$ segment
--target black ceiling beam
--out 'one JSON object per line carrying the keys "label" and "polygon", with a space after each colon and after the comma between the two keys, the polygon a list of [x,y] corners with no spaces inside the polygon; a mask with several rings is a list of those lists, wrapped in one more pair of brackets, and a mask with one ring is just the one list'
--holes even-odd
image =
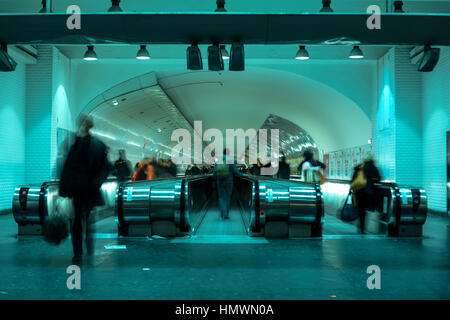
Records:
{"label": "black ceiling beam", "polygon": [[227,13],[218,15],[214,13],[119,13],[114,15],[106,13],[83,13],[81,19],[81,29],[68,30],[66,26],[67,14],[0,14],[0,42],[11,44],[41,44],[64,45],[105,44],[187,44],[196,43],[200,45],[213,43],[230,44],[237,42],[248,44],[296,44],[300,43],[304,45],[334,43],[370,45],[422,45],[426,44],[446,46],[450,45],[450,14],[434,14],[386,13],[381,15],[381,29],[368,30],[366,24],[369,14],[348,14],[336,13],[332,14],[310,13],[289,14],[275,13],[266,14],[262,13]]}

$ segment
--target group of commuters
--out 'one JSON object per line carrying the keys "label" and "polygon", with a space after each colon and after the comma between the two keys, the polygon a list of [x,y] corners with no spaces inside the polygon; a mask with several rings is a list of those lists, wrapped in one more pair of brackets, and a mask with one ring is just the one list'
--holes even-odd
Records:
{"label": "group of commuters", "polygon": [[[360,233],[364,234],[365,232],[366,211],[375,209],[379,200],[375,185],[377,183],[381,181],[381,176],[379,171],[375,164],[375,161],[373,155],[369,154],[364,159],[362,163],[355,166],[353,175],[351,181],[352,204],[358,212],[359,216],[359,225]],[[323,183],[325,180],[323,173],[326,167],[324,163],[314,159],[313,153],[308,150],[304,152],[304,159],[298,168],[299,175],[301,176],[303,181],[310,182]],[[357,188],[357,184],[353,183],[360,178],[363,182],[359,184],[361,186]]]}
{"label": "group of commuters", "polygon": [[83,253],[83,225],[85,225],[86,250],[88,255],[93,254],[93,240],[89,233],[90,226],[88,222],[92,209],[97,206],[105,205],[100,188],[110,174],[116,176],[119,182],[145,180],[172,177],[176,177],[176,166],[171,160],[160,160],[145,158],[136,164],[134,172],[129,160],[127,159],[125,150],[119,150],[119,157],[112,165],[108,159],[109,148],[101,141],[91,135],[90,130],[95,126],[92,117],[82,114],[77,118],[77,131],[76,138],[68,153],[60,176],[59,191],[59,196],[73,199],[74,213],[71,223],[72,242],[74,255],[71,261],[75,264],[81,264]]}
{"label": "group of commuters", "polygon": [[131,178],[132,181],[151,180],[166,178],[176,177],[177,171],[176,165],[170,159],[168,160],[161,159],[157,161],[155,157],[151,159],[147,157],[135,164],[135,170]]}
{"label": "group of commuters", "polygon": [[192,165],[188,165],[186,170],[185,172],[185,176],[194,176],[199,175],[212,173],[213,171],[213,166],[210,166],[206,165],[199,168],[196,163]]}
{"label": "group of commuters", "polygon": [[[105,205],[100,190],[100,188],[111,172],[120,182],[146,180],[175,177],[177,170],[176,165],[170,160],[144,158],[132,168],[124,150],[119,150],[119,158],[112,165],[108,160],[108,147],[101,141],[90,134],[90,130],[94,125],[92,118],[86,115],[80,115],[77,121],[78,130],[76,140],[70,149],[62,170],[60,179],[59,196],[73,198],[74,212],[71,231],[74,256],[72,260],[75,265],[81,263],[83,250],[82,241],[83,231],[81,226],[86,225],[86,246],[88,255],[92,253],[92,240],[89,236],[87,220],[93,207]],[[236,164],[227,164],[228,152],[226,148],[223,153],[223,163],[200,168],[195,164],[187,168],[186,176],[214,173],[218,194],[220,212],[223,219],[228,219],[233,185],[233,176],[240,176],[244,174],[261,175],[261,167],[270,166],[270,163],[263,166],[259,163],[247,168],[242,168],[238,171]],[[367,210],[373,209],[377,203],[377,197],[375,183],[380,181],[381,177],[373,158],[369,156],[359,165],[355,167],[352,182],[363,176],[365,182],[364,187],[354,191],[354,204],[359,212],[361,233],[364,233],[365,215]],[[323,177],[325,166],[322,162],[315,160],[311,151],[305,151],[304,159],[297,169],[304,182],[319,182]],[[276,177],[283,179],[290,179],[290,167],[284,155],[279,162],[279,167]]]}

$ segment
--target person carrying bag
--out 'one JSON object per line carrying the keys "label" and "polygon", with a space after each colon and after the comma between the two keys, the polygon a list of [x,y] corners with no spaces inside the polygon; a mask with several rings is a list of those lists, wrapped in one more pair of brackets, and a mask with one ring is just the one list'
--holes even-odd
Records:
{"label": "person carrying bag", "polygon": [[367,185],[367,179],[364,172],[364,164],[359,167],[356,177],[352,182],[350,188],[352,190],[356,192],[357,191],[363,190]]}
{"label": "person carrying bag", "polygon": [[[343,207],[341,211],[341,220],[345,222],[351,222],[357,220],[360,216],[360,214],[356,207],[356,205],[354,201],[355,197],[353,195],[352,189],[350,189],[345,201]],[[348,198],[349,200],[350,196],[352,196],[352,203],[348,204]]]}
{"label": "person carrying bag", "polygon": [[366,210],[371,210],[376,207],[378,199],[378,195],[374,184],[382,180],[379,171],[376,166],[373,156],[370,154],[367,155],[362,164],[356,167],[354,173],[350,187],[353,194],[353,207],[356,208],[359,213],[360,223],[360,230],[363,235],[365,232],[365,224]]}

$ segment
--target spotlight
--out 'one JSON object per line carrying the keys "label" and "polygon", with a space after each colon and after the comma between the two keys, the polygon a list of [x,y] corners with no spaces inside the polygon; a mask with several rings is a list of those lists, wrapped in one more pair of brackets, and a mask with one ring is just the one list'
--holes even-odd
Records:
{"label": "spotlight", "polygon": [[88,46],[88,50],[86,52],[84,56],[84,60],[89,61],[94,61],[98,60],[97,56],[94,50],[94,46]]}
{"label": "spotlight", "polygon": [[111,0],[112,5],[109,9],[108,12],[123,12],[123,11],[120,7],[120,0]]}
{"label": "spotlight", "polygon": [[394,8],[394,12],[397,13],[403,13],[405,12],[402,7],[403,7],[403,1],[395,1],[393,2]]}
{"label": "spotlight", "polygon": [[224,66],[220,48],[218,45],[213,45],[208,47],[208,67],[210,71],[219,71],[224,70]]}
{"label": "spotlight", "polygon": [[319,11],[322,12],[333,12],[333,11],[330,6],[331,6],[331,0],[323,0],[322,2],[323,6],[321,10]]}
{"label": "spotlight", "polygon": [[234,43],[231,48],[231,53],[229,65],[229,70],[232,71],[243,71],[245,68],[245,58],[244,45],[241,43]]}
{"label": "spotlight", "polygon": [[194,44],[187,48],[187,69],[192,70],[202,70],[203,68],[201,53],[197,45],[195,44]]}
{"label": "spotlight", "polygon": [[222,58],[224,60],[228,60],[229,58],[229,54],[227,50],[226,49],[225,45],[222,45],[220,46]]}
{"label": "spotlight", "polygon": [[[38,12],[41,13],[50,13],[54,12],[52,10],[52,1],[50,0],[42,0],[42,9]],[[47,6],[48,3],[48,8]]]}
{"label": "spotlight", "polygon": [[224,8],[225,4],[225,0],[218,0],[216,1],[217,7],[215,11],[216,12],[226,12],[228,11]]}
{"label": "spotlight", "polygon": [[305,46],[300,45],[295,58],[297,60],[306,60],[310,59],[309,53],[307,51],[305,47]]}
{"label": "spotlight", "polygon": [[360,59],[364,58],[364,55],[362,51],[359,47],[360,46],[354,46],[354,47],[350,53],[349,58],[354,59]]}
{"label": "spotlight", "polygon": [[147,49],[146,50],[146,45],[141,45],[140,48],[141,49],[137,52],[136,59],[142,60],[146,60],[150,59],[150,55]]}
{"label": "spotlight", "polygon": [[440,54],[440,48],[431,48],[430,45],[426,45],[424,49],[422,58],[417,63],[419,72],[431,72],[437,64],[439,60]]}
{"label": "spotlight", "polygon": [[1,44],[0,51],[0,71],[6,72],[10,72],[15,70],[17,64],[11,57],[7,52],[7,45],[5,44]]}

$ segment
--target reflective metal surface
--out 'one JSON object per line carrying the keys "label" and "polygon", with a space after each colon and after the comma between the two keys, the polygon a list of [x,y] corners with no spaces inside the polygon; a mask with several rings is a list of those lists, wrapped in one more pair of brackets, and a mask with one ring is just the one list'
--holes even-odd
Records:
{"label": "reflective metal surface", "polygon": [[427,196],[425,190],[419,188],[415,188],[408,186],[399,186],[399,189],[401,197],[401,207],[400,224],[421,224],[425,223],[427,216]]}
{"label": "reflective metal surface", "polygon": [[[288,158],[298,158],[302,157],[304,149],[309,149],[318,154],[318,148],[311,136],[303,129],[292,122],[276,115],[270,114],[261,127],[261,129],[267,129],[268,133],[272,129],[279,129],[279,141],[280,153],[284,154]],[[270,139],[268,139],[268,149],[270,149]]]}
{"label": "reflective metal surface", "polygon": [[[55,181],[45,182],[41,185],[36,184],[32,185],[16,187],[13,199],[13,215],[15,220],[19,225],[34,224],[41,224],[45,217],[57,214],[65,214],[69,216],[73,215],[73,209],[72,200],[68,198],[59,197],[59,181]],[[114,206],[116,194],[117,184],[115,180],[108,179],[101,187],[101,191],[105,204],[104,206],[95,208],[93,212],[111,208]]]}
{"label": "reflective metal surface", "polygon": [[186,178],[171,178],[173,179],[152,180],[133,182],[129,182],[119,189],[117,197],[116,210],[119,222],[119,234],[124,235],[128,235],[127,229],[130,225],[143,224],[153,225],[160,222],[165,222],[173,225],[177,233],[189,232],[189,226],[188,195],[188,188],[186,188]]}
{"label": "reflective metal surface", "polygon": [[313,236],[321,236],[322,219],[324,212],[322,194],[319,185],[293,181],[273,179],[264,177],[248,176],[248,179],[253,182],[251,190],[252,196],[248,201],[252,204],[250,224],[249,229],[255,234],[265,235],[267,233],[266,226],[270,224],[282,229],[286,236],[291,236],[291,229],[300,227],[307,231],[302,234]]}
{"label": "reflective metal surface", "polygon": [[[409,186],[400,186],[394,183],[375,183],[377,201],[377,205],[374,211],[368,211],[367,214],[377,220],[379,224],[387,226],[387,228],[379,227],[387,232],[389,236],[421,236],[421,229],[427,218],[427,196],[425,190]],[[340,210],[342,207],[349,191],[349,181],[332,181],[323,185],[325,205]]]}
{"label": "reflective metal surface", "polygon": [[38,184],[32,184],[34,185],[22,186],[16,187],[14,193],[12,209],[14,218],[17,223],[22,225],[27,224],[35,224],[40,223],[39,200],[40,200],[41,188],[42,186]]}

